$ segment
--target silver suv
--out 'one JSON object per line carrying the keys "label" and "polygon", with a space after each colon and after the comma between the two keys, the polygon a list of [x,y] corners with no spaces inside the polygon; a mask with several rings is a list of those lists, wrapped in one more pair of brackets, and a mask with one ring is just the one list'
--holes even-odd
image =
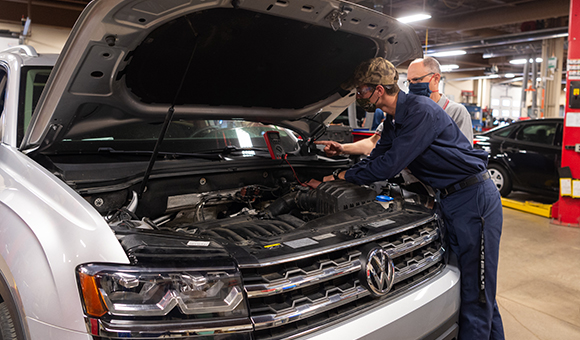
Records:
{"label": "silver suv", "polygon": [[396,64],[421,55],[420,42],[411,28],[379,13],[351,3],[333,0],[283,1],[95,0],[84,10],[60,56],[40,55],[30,46],[19,46],[0,52],[0,328],[1,339],[117,339],[122,338],[245,339],[454,339],[459,305],[459,272],[446,250],[443,224],[433,208],[433,198],[422,184],[393,180],[362,187],[340,181],[319,183],[323,176],[352,165],[351,158],[327,158],[312,142],[324,134],[326,126],[354,101],[354,91],[342,87],[360,62],[381,55]]}

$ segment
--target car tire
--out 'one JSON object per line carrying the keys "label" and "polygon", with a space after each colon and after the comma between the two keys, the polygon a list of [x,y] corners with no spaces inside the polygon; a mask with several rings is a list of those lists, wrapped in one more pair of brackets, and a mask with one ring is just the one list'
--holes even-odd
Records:
{"label": "car tire", "polygon": [[497,188],[501,196],[506,197],[511,192],[512,188],[512,182],[506,170],[502,166],[495,164],[488,165],[488,169],[491,178],[494,184]]}
{"label": "car tire", "polygon": [[17,340],[16,332],[13,321],[8,309],[6,302],[2,302],[0,305],[0,340]]}

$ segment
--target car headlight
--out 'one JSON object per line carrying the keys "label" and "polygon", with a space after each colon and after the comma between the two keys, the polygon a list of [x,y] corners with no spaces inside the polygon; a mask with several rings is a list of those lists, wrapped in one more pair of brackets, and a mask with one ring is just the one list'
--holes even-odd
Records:
{"label": "car headlight", "polygon": [[89,264],[78,266],[77,274],[86,314],[92,317],[100,317],[106,314],[122,317],[127,316],[156,317],[168,315],[175,307],[184,315],[216,313],[220,316],[231,317],[240,317],[247,316],[247,309],[245,304],[239,271],[234,267],[211,270],[196,268],[148,268],[142,267]]}

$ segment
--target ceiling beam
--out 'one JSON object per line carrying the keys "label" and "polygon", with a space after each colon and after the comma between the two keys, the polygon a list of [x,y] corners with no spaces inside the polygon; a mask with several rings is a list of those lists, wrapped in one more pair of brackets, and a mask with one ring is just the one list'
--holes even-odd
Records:
{"label": "ceiling beam", "polygon": [[[33,1],[30,10],[30,17],[33,24],[38,24],[52,26],[71,28],[79,16],[84,6],[80,5],[62,5],[58,6],[47,2],[40,2],[38,3]],[[28,17],[28,5],[27,1],[12,1],[0,0],[0,21],[16,23],[19,23],[22,17]]]}

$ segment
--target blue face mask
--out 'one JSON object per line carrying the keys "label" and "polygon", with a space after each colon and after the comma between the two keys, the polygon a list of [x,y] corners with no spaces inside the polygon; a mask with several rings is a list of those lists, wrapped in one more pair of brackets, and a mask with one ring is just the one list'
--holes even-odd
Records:
{"label": "blue face mask", "polygon": [[422,95],[428,97],[429,97],[432,92],[429,88],[429,82],[425,82],[421,83],[413,83],[409,84],[409,92],[414,94],[417,95]]}

